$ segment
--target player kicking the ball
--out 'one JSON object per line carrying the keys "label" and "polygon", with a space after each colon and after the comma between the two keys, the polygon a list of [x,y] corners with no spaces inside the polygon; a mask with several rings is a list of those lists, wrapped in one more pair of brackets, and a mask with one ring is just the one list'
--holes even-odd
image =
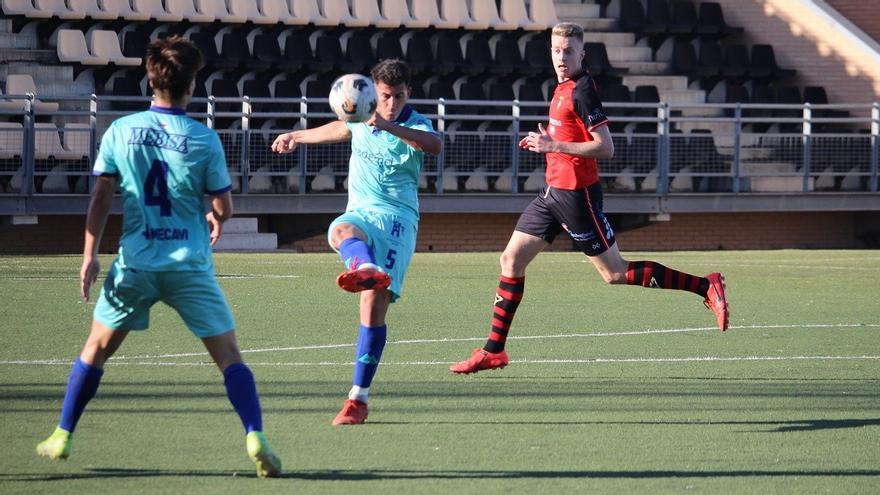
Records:
{"label": "player kicking the ball", "polygon": [[[222,223],[232,216],[231,183],[221,142],[214,131],[187,117],[184,110],[192,95],[196,73],[203,65],[202,53],[186,39],[174,36],[154,41],[147,48],[146,69],[155,100],[149,110],[115,120],[104,134],[93,172],[97,177],[88,213],[81,275],[81,296],[86,302],[100,269],[97,252],[118,183],[122,196],[124,223],[118,255],[107,276],[95,308],[90,334],[70,373],[58,427],[49,438],[37,446],[37,454],[54,459],[66,459],[70,454],[73,432],[85,408],[97,391],[105,362],[114,354],[130,331],[148,328],[150,308],[160,300],[176,310],[192,333],[199,337],[223,374],[227,395],[244,426],[246,450],[261,477],[275,477],[281,473],[281,463],[270,447],[263,433],[261,408],[252,372],[243,362],[236,341],[232,313],[215,277],[210,247],[221,237]],[[211,211],[205,214],[204,195],[211,195]]]}
{"label": "player kicking the ball", "polygon": [[347,210],[329,225],[328,240],[332,248],[340,254],[346,269],[337,279],[338,286],[349,292],[360,292],[360,323],[352,388],[341,410],[333,421],[333,425],[361,424],[366,420],[369,389],[378,366],[386,340],[385,317],[390,304],[401,296],[405,273],[415,248],[419,217],[418,186],[424,153],[439,154],[442,142],[428,120],[406,104],[410,93],[410,70],[403,61],[392,59],[380,62],[371,71],[378,97],[377,110],[370,120],[358,123],[335,121],[313,129],[294,131],[277,136],[271,150],[280,153],[292,152],[298,145],[351,141],[352,152],[349,167],[349,192]]}
{"label": "player kicking the ball", "polygon": [[719,272],[700,277],[674,270],[652,261],[627,261],[621,255],[610,224],[603,213],[601,185],[598,180],[597,160],[613,157],[614,148],[604,111],[591,76],[583,67],[583,28],[572,23],[560,23],[551,30],[551,58],[558,82],[550,106],[548,128],[539,125],[538,132],[531,132],[518,143],[523,148],[546,156],[546,186],[521,215],[509,242],[501,256],[501,276],[495,299],[491,329],[485,347],[474,350],[469,359],[452,365],[450,371],[463,374],[504,367],[509,363],[505,345],[510,326],[523,295],[526,266],[564,229],[587,256],[607,283],[690,291],[704,298],[704,304],[714,312],[721,332],[728,328],[729,317],[724,278]]}

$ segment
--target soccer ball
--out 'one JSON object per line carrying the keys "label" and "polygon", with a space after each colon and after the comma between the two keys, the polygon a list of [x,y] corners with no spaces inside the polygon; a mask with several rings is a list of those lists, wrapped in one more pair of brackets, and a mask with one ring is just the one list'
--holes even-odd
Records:
{"label": "soccer ball", "polygon": [[377,94],[372,80],[359,74],[348,74],[340,77],[333,82],[329,96],[329,103],[333,111],[340,120],[348,122],[362,122],[371,118],[377,107]]}

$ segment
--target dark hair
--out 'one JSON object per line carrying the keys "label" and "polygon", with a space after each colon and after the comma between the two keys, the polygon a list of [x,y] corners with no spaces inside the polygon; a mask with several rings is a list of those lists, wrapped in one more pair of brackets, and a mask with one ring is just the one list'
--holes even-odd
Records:
{"label": "dark hair", "polygon": [[181,99],[189,89],[196,74],[204,65],[204,59],[200,50],[188,40],[178,35],[174,35],[166,38],[152,41],[147,47],[146,60],[146,67],[148,79],[154,91],[165,93],[173,100]]}
{"label": "dark hair", "polygon": [[371,76],[374,82],[381,82],[391,86],[396,86],[400,84],[410,85],[411,73],[409,66],[404,61],[397,59],[387,59],[381,61],[371,69]]}

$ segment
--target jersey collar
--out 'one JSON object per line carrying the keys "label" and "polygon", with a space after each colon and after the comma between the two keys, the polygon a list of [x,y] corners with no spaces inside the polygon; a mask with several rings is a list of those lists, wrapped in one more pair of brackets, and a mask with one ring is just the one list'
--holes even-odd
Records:
{"label": "jersey collar", "polygon": [[185,115],[186,113],[184,109],[176,107],[163,107],[152,105],[149,110],[153,112],[170,115]]}
{"label": "jersey collar", "polygon": [[577,83],[577,81],[588,74],[587,70],[586,69],[582,67],[579,71],[574,74],[567,80],[562,83],[558,83],[561,84],[571,83],[573,84]]}
{"label": "jersey collar", "polygon": [[407,104],[402,110],[400,114],[394,121],[394,123],[399,124],[406,122],[410,117],[413,111],[413,108]]}

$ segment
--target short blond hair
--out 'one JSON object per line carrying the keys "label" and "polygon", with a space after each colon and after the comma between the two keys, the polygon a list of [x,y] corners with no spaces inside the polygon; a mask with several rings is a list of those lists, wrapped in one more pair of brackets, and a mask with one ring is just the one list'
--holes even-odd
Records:
{"label": "short blond hair", "polygon": [[562,22],[555,25],[552,29],[551,36],[572,37],[583,38],[584,30],[580,25],[568,22]]}

